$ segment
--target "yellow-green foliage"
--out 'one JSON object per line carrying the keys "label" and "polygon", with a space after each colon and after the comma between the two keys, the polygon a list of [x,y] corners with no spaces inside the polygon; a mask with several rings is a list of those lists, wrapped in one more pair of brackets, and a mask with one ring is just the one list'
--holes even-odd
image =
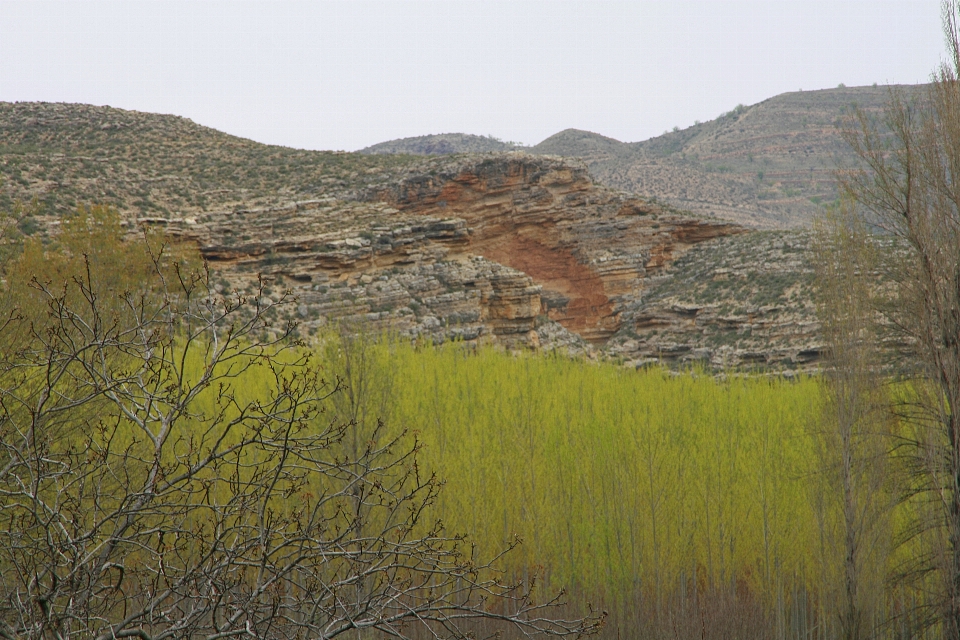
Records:
{"label": "yellow-green foliage", "polygon": [[[450,530],[469,533],[488,554],[517,534],[525,540],[519,553],[510,557],[511,569],[522,572],[541,564],[551,587],[565,586],[614,601],[621,594],[662,594],[693,578],[702,586],[743,588],[772,597],[784,583],[813,585],[819,580],[821,532],[811,488],[815,467],[812,425],[819,415],[820,391],[816,379],[734,378],[724,381],[694,372],[678,375],[657,369],[638,371],[556,357],[513,356],[491,349],[470,350],[457,346],[417,349],[399,342],[366,340],[361,347],[370,397],[391,426],[419,429],[426,446],[421,461],[447,481],[437,510]],[[342,370],[345,356],[328,341],[326,351],[329,371]]]}
{"label": "yellow-green foliage", "polygon": [[[844,511],[835,476],[840,454],[831,443],[825,379],[734,376],[721,379],[696,371],[678,373],[656,368],[636,371],[609,364],[454,345],[416,347],[399,340],[327,336],[317,351],[330,375],[342,374],[348,389],[336,403],[340,418],[356,420],[354,440],[362,442],[382,417],[389,432],[414,429],[425,444],[420,460],[423,469],[436,472],[446,483],[435,512],[451,532],[468,534],[488,558],[518,534],[525,543],[503,561],[510,577],[544,576],[546,592],[570,588],[576,601],[600,603],[613,614],[612,628],[634,629],[659,616],[666,622],[649,637],[700,637],[701,628],[681,630],[676,626],[701,593],[735,605],[714,604],[713,619],[738,620],[755,615],[751,624],[784,637],[806,637],[815,627],[820,637],[836,637],[837,606],[844,586]],[[937,548],[934,533],[909,536],[918,522],[933,522],[923,496],[899,502],[893,479],[900,462],[894,454],[869,498],[877,505],[855,533],[869,560],[859,583],[863,598],[877,602],[866,624],[873,629],[919,604],[928,603],[937,586],[923,572],[883,587],[884,579],[908,570]],[[897,619],[901,630],[920,624],[909,618]],[[893,385],[892,392],[908,393],[904,385]],[[878,443],[881,453],[892,439]]]}
{"label": "yellow-green foliage", "polygon": [[22,331],[43,327],[55,300],[62,297],[61,302],[82,314],[96,307],[98,318],[83,316],[84,321],[111,324],[119,321],[120,316],[132,313],[131,307],[142,298],[155,308],[166,297],[175,295],[181,277],[187,278],[200,273],[202,262],[196,247],[172,240],[155,231],[139,230],[131,241],[124,242],[125,228],[117,211],[105,206],[79,207],[74,215],[63,218],[53,244],[46,244],[38,238],[26,238],[16,259],[0,262],[3,278],[0,294],[0,318],[17,317]]}

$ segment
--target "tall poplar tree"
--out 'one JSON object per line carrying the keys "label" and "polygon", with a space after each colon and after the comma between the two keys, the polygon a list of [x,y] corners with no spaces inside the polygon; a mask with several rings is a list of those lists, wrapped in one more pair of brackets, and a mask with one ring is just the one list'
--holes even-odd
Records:
{"label": "tall poplar tree", "polygon": [[910,432],[911,452],[902,458],[912,461],[909,490],[929,516],[920,528],[930,554],[916,575],[936,577],[930,620],[946,638],[960,639],[960,193],[960,35],[958,31],[959,1],[943,0],[943,25],[950,58],[935,71],[932,83],[914,99],[894,88],[883,116],[876,122],[860,110],[844,135],[862,162],[862,169],[841,175],[841,190],[856,203],[863,219],[894,239],[881,264],[891,288],[886,304],[878,306],[893,343],[900,345],[899,373],[911,379],[910,395],[898,408]]}

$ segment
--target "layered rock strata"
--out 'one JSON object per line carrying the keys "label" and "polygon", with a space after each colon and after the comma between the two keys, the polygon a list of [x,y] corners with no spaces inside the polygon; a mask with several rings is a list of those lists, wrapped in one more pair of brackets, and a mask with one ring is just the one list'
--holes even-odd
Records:
{"label": "layered rock strata", "polygon": [[811,262],[809,232],[755,232],[744,236],[725,238],[696,247],[674,263],[670,269],[651,280],[644,298],[626,308],[621,328],[605,347],[608,353],[636,366],[656,361],[684,365],[696,364],[725,369],[807,370],[816,367],[823,350],[813,299],[813,266]]}
{"label": "layered rock strata", "polygon": [[454,215],[466,222],[470,230],[468,250],[526,273],[543,287],[544,314],[592,343],[602,343],[618,330],[625,305],[640,298],[647,278],[697,243],[743,231],[734,224],[667,213],[644,200],[595,186],[583,165],[558,158],[534,157],[516,153],[448,163],[438,173],[407,177],[389,188],[365,193],[367,199],[389,202],[401,212],[423,216]]}
{"label": "layered rock strata", "polygon": [[[181,118],[84,105],[0,102],[0,211],[12,211],[18,201],[29,203],[16,231],[45,241],[54,239],[62,216],[71,215],[78,205],[98,203],[115,207],[128,221],[162,226],[197,243],[208,260],[220,291],[258,293],[275,297],[288,287],[299,300],[288,320],[298,317],[308,331],[337,318],[363,321],[412,336],[584,350],[588,339],[593,349],[638,365],[651,359],[793,367],[816,355],[814,313],[801,303],[808,269],[794,253],[773,246],[777,241],[710,218],[701,218],[596,185],[584,168],[603,176],[598,154],[620,156],[634,146],[591,135],[536,149],[538,153],[570,153],[569,141],[586,161],[508,153],[438,158],[308,151],[263,145],[205,128]],[[666,135],[645,155],[680,155],[697,140],[714,139],[713,128]],[[751,114],[735,113],[718,124],[732,136],[731,126],[760,122]],[[670,180],[671,187],[685,188],[683,181]],[[729,256],[745,255],[734,265]]]}
{"label": "layered rock strata", "polygon": [[[170,234],[196,241],[218,278],[220,290],[254,294],[265,281],[267,295],[277,299],[285,290],[297,297],[297,321],[309,332],[333,320],[364,323],[374,328],[411,336],[422,336],[436,342],[454,339],[484,342],[495,341],[509,346],[540,345],[537,329],[541,308],[541,288],[526,274],[463,251],[469,243],[469,232],[463,219],[405,215],[383,203],[342,202],[330,199],[296,203],[285,207],[217,212],[184,219],[140,219],[145,222],[164,226]],[[568,338],[558,342],[575,344],[577,340]]]}
{"label": "layered rock strata", "polygon": [[583,165],[560,159],[511,153],[429,162],[404,174],[392,183],[375,185],[351,194],[305,201],[278,207],[210,212],[179,218],[140,218],[141,222],[162,225],[172,234],[194,240],[214,269],[223,275],[225,287],[254,291],[257,274],[291,289],[300,300],[300,319],[309,329],[334,318],[359,319],[409,335],[425,335],[433,339],[494,340],[507,345],[582,347],[581,339],[600,345],[621,328],[624,311],[640,302],[647,280],[697,243],[742,232],[736,225],[666,213],[648,202],[593,185]]}

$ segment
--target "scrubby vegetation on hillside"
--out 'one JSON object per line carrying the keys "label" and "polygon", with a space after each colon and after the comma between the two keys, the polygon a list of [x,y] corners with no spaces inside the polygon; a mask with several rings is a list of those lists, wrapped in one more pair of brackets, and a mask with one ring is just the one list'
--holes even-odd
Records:
{"label": "scrubby vegetation on hillside", "polygon": [[437,155],[467,153],[476,153],[499,152],[523,149],[516,143],[504,141],[494,137],[465,134],[453,133],[451,134],[437,134],[411,137],[379,143],[360,150],[364,154],[401,154],[424,155]]}
{"label": "scrubby vegetation on hillside", "polygon": [[48,215],[64,215],[83,203],[96,202],[116,207],[120,212],[159,217],[222,209],[240,205],[246,208],[317,197],[320,193],[341,193],[376,179],[379,173],[410,163],[413,158],[312,151],[266,145],[200,126],[185,118],[85,105],[0,103],[0,210],[9,208],[17,200],[28,202],[36,197]]}

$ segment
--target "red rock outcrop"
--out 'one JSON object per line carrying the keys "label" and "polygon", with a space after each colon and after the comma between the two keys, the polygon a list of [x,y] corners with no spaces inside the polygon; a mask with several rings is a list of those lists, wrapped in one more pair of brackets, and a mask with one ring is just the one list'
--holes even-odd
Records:
{"label": "red rock outcrop", "polygon": [[671,214],[650,203],[593,185],[583,164],[547,157],[534,157],[521,154],[504,154],[477,161],[465,161],[433,176],[415,175],[388,189],[368,194],[368,198],[389,202],[401,212],[432,217],[443,215],[464,219],[470,229],[469,242],[458,249],[483,256],[526,273],[543,288],[547,316],[592,342],[602,342],[619,329],[622,299],[639,295],[648,272],[663,267],[693,244],[742,231],[735,225]]}

